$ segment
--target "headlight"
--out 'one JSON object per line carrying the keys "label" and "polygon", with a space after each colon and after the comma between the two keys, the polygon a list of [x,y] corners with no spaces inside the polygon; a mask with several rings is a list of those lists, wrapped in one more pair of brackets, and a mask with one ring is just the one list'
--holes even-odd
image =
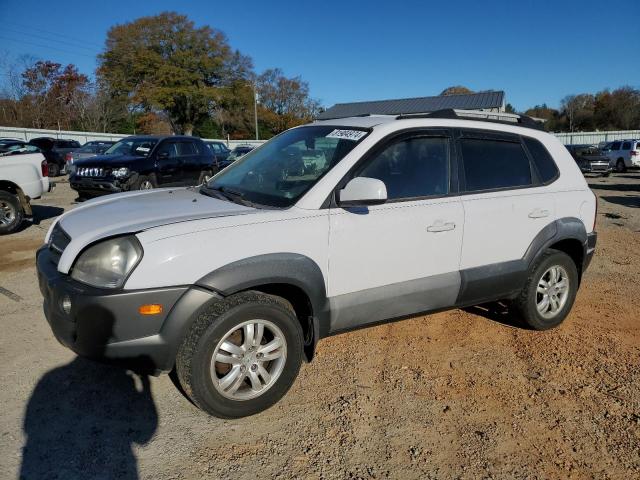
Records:
{"label": "headlight", "polygon": [[96,287],[107,288],[120,288],[128,275],[138,263],[142,256],[143,250],[137,239],[133,236],[125,236],[111,239],[95,244],[82,253],[74,265],[71,275],[74,279]]}
{"label": "headlight", "polygon": [[123,168],[117,168],[112,171],[112,175],[117,178],[121,178],[126,177],[129,173],[129,169],[125,167],[121,167]]}

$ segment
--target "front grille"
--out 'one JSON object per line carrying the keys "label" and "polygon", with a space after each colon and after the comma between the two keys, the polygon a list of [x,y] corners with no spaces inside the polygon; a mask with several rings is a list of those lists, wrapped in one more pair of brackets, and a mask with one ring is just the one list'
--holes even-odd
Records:
{"label": "front grille", "polygon": [[50,251],[55,264],[57,264],[63,252],[68,245],[70,243],[71,239],[68,235],[62,228],[58,222],[53,229],[48,243],[48,248]]}
{"label": "front grille", "polygon": [[108,174],[108,170],[104,168],[100,167],[78,167],[76,170],[76,175],[83,177],[104,177]]}

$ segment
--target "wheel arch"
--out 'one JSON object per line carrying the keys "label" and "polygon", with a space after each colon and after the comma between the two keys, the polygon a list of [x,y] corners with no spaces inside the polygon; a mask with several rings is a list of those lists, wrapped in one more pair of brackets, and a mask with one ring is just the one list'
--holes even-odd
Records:
{"label": "wheel arch", "polygon": [[23,211],[27,216],[32,216],[32,211],[29,199],[20,186],[15,183],[8,180],[0,180],[0,191],[4,191],[16,196],[17,196]]}
{"label": "wheel arch", "polygon": [[580,219],[573,217],[565,217],[556,220],[543,228],[536,236],[530,245],[524,257],[529,269],[534,265],[544,252],[550,249],[560,250],[570,256],[576,265],[580,277],[581,277],[587,248],[587,232],[584,224]]}
{"label": "wheel arch", "polygon": [[211,272],[197,281],[196,285],[219,293],[224,297],[248,290],[258,291],[283,298],[291,304],[301,324],[305,339],[304,351],[308,362],[313,358],[317,341],[328,333],[328,305],[324,275],[315,261],[303,255],[294,253],[274,253],[255,256],[233,262]]}

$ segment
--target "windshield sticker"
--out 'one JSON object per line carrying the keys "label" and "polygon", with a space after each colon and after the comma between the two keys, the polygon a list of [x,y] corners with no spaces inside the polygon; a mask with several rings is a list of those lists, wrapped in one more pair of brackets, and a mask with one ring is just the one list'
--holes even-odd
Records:
{"label": "windshield sticker", "polygon": [[367,132],[358,130],[347,130],[335,129],[325,137],[328,138],[336,138],[357,141],[359,140],[367,134]]}
{"label": "windshield sticker", "polygon": [[149,152],[150,150],[150,148],[144,147],[138,147],[137,146],[136,151],[145,152]]}

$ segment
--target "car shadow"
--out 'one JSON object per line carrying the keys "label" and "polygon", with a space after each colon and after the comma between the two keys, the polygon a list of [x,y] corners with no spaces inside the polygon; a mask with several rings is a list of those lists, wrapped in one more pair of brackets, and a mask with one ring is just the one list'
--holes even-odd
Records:
{"label": "car shadow", "polygon": [[158,418],[156,407],[151,394],[149,376],[135,374],[116,366],[102,364],[78,357],[69,363],[48,372],[39,380],[28,402],[23,424],[26,440],[23,450],[20,480],[48,478],[65,479],[109,478],[138,479],[137,461],[132,448],[134,444],[145,444],[151,439],[157,428]]}
{"label": "car shadow", "polygon": [[610,203],[627,207],[636,208],[640,208],[640,196],[628,195],[630,196],[601,196],[600,198]]}
{"label": "car shadow", "polygon": [[590,188],[598,190],[604,190],[626,192],[640,192],[640,183],[632,184],[633,183],[625,184],[627,183],[621,184],[615,184],[595,183],[591,183]]}
{"label": "car shadow", "polygon": [[33,218],[32,223],[35,225],[39,225],[43,221],[51,218],[56,217],[64,213],[64,209],[60,207],[51,206],[47,205],[32,205]]}
{"label": "car shadow", "polygon": [[462,310],[468,313],[479,316],[512,328],[526,329],[530,329],[523,321],[515,316],[509,309],[507,303],[501,301],[497,301],[463,308]]}

